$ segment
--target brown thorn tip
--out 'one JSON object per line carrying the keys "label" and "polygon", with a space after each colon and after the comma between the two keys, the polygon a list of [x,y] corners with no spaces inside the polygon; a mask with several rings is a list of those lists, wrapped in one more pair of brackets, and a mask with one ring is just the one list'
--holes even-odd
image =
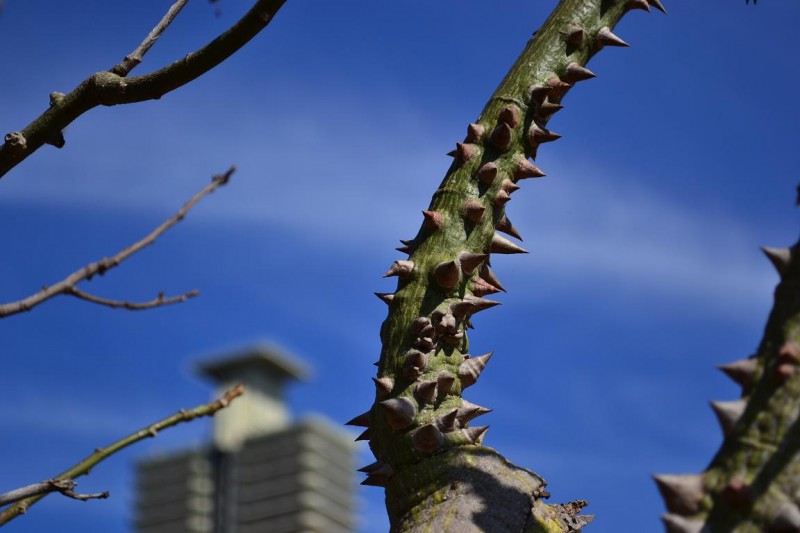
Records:
{"label": "brown thorn tip", "polygon": [[539,104],[543,102],[552,91],[552,87],[547,85],[543,86],[537,86],[535,85],[530,87],[530,96],[533,101]]}
{"label": "brown thorn tip", "polygon": [[485,130],[484,126],[474,123],[470,123],[467,129],[467,134],[465,140],[471,143],[479,141],[483,136]]}
{"label": "brown thorn tip", "polygon": [[507,191],[503,189],[499,189],[495,195],[494,202],[495,206],[499,207],[503,206],[511,200],[511,197]]}
{"label": "brown thorn tip", "polygon": [[483,215],[486,209],[480,201],[476,199],[470,199],[465,203],[464,210],[464,217],[474,223],[479,222]]}
{"label": "brown thorn tip", "polygon": [[701,533],[705,525],[703,521],[692,520],[676,514],[663,514],[661,519],[665,527],[666,533]]}
{"label": "brown thorn tip", "polygon": [[496,233],[493,236],[490,247],[490,253],[508,254],[527,253],[529,252],[521,247],[520,247]]}
{"label": "brown thorn tip", "polygon": [[488,254],[475,253],[463,251],[459,254],[458,258],[462,271],[469,275],[473,273],[476,268],[488,258]]}
{"label": "brown thorn tip", "polygon": [[433,423],[428,423],[415,430],[412,436],[412,443],[415,449],[422,453],[429,454],[438,450],[443,445],[444,437],[440,429]]}
{"label": "brown thorn tip", "polygon": [[434,268],[434,276],[438,284],[443,288],[450,289],[456,286],[459,282],[461,273],[459,265],[456,261],[451,261],[447,262],[442,262]]}
{"label": "brown thorn tip", "polygon": [[664,14],[667,14],[667,11],[660,0],[648,0],[649,5],[656,8]]}
{"label": "brown thorn tip", "polygon": [[734,432],[735,426],[742,415],[747,405],[746,400],[735,400],[737,401],[719,402],[712,401],[710,404],[720,424],[724,437],[730,437]]}
{"label": "brown thorn tip", "polygon": [[383,277],[397,276],[402,279],[408,278],[414,268],[414,264],[412,261],[402,260],[398,260],[393,263],[389,270],[385,273]]}
{"label": "brown thorn tip", "polygon": [[480,276],[483,279],[488,283],[498,288],[503,292],[507,292],[506,290],[494,273],[487,264],[484,264],[481,269]]}
{"label": "brown thorn tip", "polygon": [[546,119],[550,117],[557,112],[564,108],[563,104],[550,102],[549,100],[544,100],[538,107],[536,110],[536,117],[540,119]]}
{"label": "brown thorn tip", "polygon": [[477,445],[481,445],[484,437],[490,426],[476,426],[462,430],[469,441],[473,444]]}
{"label": "brown thorn tip", "polygon": [[566,69],[566,76],[572,83],[587,80],[597,76],[593,72],[577,63],[573,62],[568,65]]}
{"label": "brown thorn tip", "polygon": [[488,283],[484,280],[478,276],[473,282],[471,289],[472,293],[477,296],[480,297],[500,292],[500,289]]}
{"label": "brown thorn tip", "polygon": [[507,124],[512,129],[517,127],[520,123],[521,117],[519,108],[515,106],[507,106],[499,113],[498,120],[503,123]]}
{"label": "brown thorn tip", "polygon": [[356,441],[366,441],[371,439],[371,436],[370,429],[368,428],[362,432],[355,440]]}
{"label": "brown thorn tip", "polygon": [[556,141],[562,136],[552,131],[543,129],[534,123],[533,123],[530,128],[528,133],[530,142],[533,145]]}
{"label": "brown thorn tip", "polygon": [[345,425],[357,426],[364,427],[370,427],[370,411],[366,411],[350,420]]}
{"label": "brown thorn tip", "polygon": [[626,42],[613,33],[608,27],[603,27],[598,31],[597,38],[597,42],[600,47],[608,46],[625,47],[631,46]]}
{"label": "brown thorn tip", "polygon": [[498,169],[497,164],[490,162],[485,164],[479,169],[478,174],[480,181],[488,185],[492,184],[497,177]]}
{"label": "brown thorn tip", "polygon": [[428,381],[421,381],[416,384],[414,393],[418,400],[424,403],[431,403],[436,396],[437,392],[437,380],[430,380]]}
{"label": "brown thorn tip", "polygon": [[791,248],[773,248],[764,246],[760,248],[773,265],[781,277],[785,276],[792,258]]}
{"label": "brown thorn tip", "polygon": [[753,382],[754,377],[758,367],[758,362],[756,358],[748,358],[721,365],[717,367],[735,382],[741,386],[745,390],[749,390]]}
{"label": "brown thorn tip", "polygon": [[521,241],[523,240],[517,230],[512,224],[506,215],[503,216],[498,222],[495,226],[495,229],[502,232],[514,237]]}
{"label": "brown thorn tip", "polygon": [[393,388],[394,383],[392,379],[388,377],[376,378],[372,377],[373,380],[376,386],[376,393],[378,397],[384,397],[388,396],[391,392]]}
{"label": "brown thorn tip", "polygon": [[431,210],[423,210],[422,212],[424,219],[423,226],[427,229],[435,230],[441,227],[443,223],[443,217],[442,213],[437,211]]}
{"label": "brown thorn tip", "polygon": [[405,397],[393,398],[377,403],[384,411],[386,419],[390,426],[396,430],[403,429],[412,424],[413,420],[416,415],[417,411],[416,407],[413,401]]}
{"label": "brown thorn tip", "polygon": [[462,384],[462,389],[473,385],[478,379],[481,373],[492,356],[494,352],[490,352],[481,356],[469,358],[460,364],[458,370],[458,376]]}
{"label": "brown thorn tip", "polygon": [[585,33],[582,27],[575,25],[568,28],[565,33],[567,42],[575,46],[580,45],[584,41],[585,37]]}
{"label": "brown thorn tip", "polygon": [[394,298],[394,294],[392,293],[381,293],[375,292],[374,294],[381,300],[387,304],[387,305],[391,304],[391,303]]}
{"label": "brown thorn tip", "polygon": [[503,151],[508,149],[511,145],[513,140],[513,128],[508,124],[504,122],[495,127],[490,136],[490,139],[493,145],[498,149]]}
{"label": "brown thorn tip", "polygon": [[646,10],[644,11],[650,12],[650,6],[647,0],[629,0],[627,5],[628,9],[632,10],[637,9]]}
{"label": "brown thorn tip", "polygon": [[698,474],[686,474],[682,475],[654,475],[653,478],[665,502],[667,508],[670,512],[685,515],[695,514],[699,510],[699,506],[704,494],[704,479],[702,475]]}

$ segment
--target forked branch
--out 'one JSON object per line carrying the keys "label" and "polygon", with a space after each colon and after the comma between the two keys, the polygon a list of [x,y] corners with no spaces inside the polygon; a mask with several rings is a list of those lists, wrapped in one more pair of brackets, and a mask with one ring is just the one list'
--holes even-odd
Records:
{"label": "forked branch", "polygon": [[233,165],[225,173],[214,176],[209,184],[197,193],[178,210],[175,214],[152,231],[145,237],[122,250],[112,257],[107,257],[80,268],[62,280],[39,291],[21,300],[0,305],[0,318],[30,310],[45,301],[62,294],[71,295],[97,304],[115,308],[124,308],[132,310],[147,309],[182,302],[197,295],[198,291],[194,290],[177,296],[167,298],[160,294],[155,300],[139,303],[111,300],[89,294],[76,288],[77,284],[96,275],[102,275],[108,270],[117,266],[134,254],[153,243],[160,236],[183,219],[190,209],[204,197],[227,183],[236,169]]}
{"label": "forked branch", "polygon": [[[29,508],[48,494],[52,492],[71,492],[66,496],[88,499],[103,497],[103,493],[92,495],[83,495],[72,493],[75,478],[88,474],[93,467],[121,450],[145,438],[154,437],[162,430],[200,417],[213,416],[216,412],[225,407],[233,400],[244,393],[244,387],[240,384],[227,391],[222,397],[212,402],[198,406],[189,410],[180,410],[176,414],[147,426],[103,448],[98,448],[90,455],[78,463],[51,479],[0,495],[0,502],[17,501],[13,505],[0,512],[0,526],[27,512]],[[15,493],[22,491],[31,491],[39,488],[41,492],[19,499],[11,499]]]}

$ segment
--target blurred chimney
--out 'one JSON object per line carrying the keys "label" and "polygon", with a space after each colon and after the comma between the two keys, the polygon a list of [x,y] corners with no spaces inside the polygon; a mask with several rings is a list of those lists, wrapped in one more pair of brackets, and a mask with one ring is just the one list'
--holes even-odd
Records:
{"label": "blurred chimney", "polygon": [[216,397],[220,396],[228,389],[239,383],[245,385],[245,393],[228,407],[218,412],[214,417],[213,441],[216,448],[223,452],[234,452],[239,450],[247,439],[285,429],[291,424],[291,416],[284,398],[284,388],[286,384],[296,380],[304,380],[309,372],[304,364],[273,345],[261,344],[203,362],[199,366],[200,374],[216,382]]}

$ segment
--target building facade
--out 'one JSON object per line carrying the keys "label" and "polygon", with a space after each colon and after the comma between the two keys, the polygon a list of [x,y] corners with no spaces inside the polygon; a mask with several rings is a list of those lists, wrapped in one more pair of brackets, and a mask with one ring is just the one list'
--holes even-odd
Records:
{"label": "building facade", "polygon": [[355,530],[354,445],[351,436],[322,417],[309,417],[294,423],[284,400],[283,389],[287,383],[303,378],[306,373],[301,363],[270,346],[258,346],[201,364],[200,372],[215,381],[221,392],[238,383],[245,384],[245,394],[214,416],[213,439],[208,445],[141,461],[137,466],[135,532],[140,533],[282,533],[307,532],[346,533]]}

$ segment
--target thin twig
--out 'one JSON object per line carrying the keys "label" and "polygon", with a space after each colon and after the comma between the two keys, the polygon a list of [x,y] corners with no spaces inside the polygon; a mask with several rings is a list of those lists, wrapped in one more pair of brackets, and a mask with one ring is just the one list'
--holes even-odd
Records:
{"label": "thin twig", "polygon": [[228,182],[236,168],[233,166],[224,173],[213,177],[211,182],[202,189],[183,205],[179,211],[152,231],[148,235],[109,258],[105,258],[80,268],[62,280],[52,285],[44,287],[38,292],[19,301],[4,304],[0,304],[0,318],[26,311],[47,300],[61,294],[70,294],[97,303],[114,307],[125,307],[142,309],[179,301],[195,296],[195,290],[183,295],[162,300],[159,305],[157,297],[155,305],[129,303],[106,300],[76,290],[75,285],[82,281],[91,279],[94,275],[102,275],[108,270],[117,266],[125,260],[145,247],[150,245],[161,235],[184,218],[188,211],[204,197]]}
{"label": "thin twig", "polygon": [[269,24],[286,0],[258,0],[248,12],[227,30],[205,46],[161,69],[146,75],[131,77],[125,77],[104,70],[90,76],[69,94],[51,93],[49,109],[43,113],[22,130],[6,134],[4,144],[0,146],[0,178],[47,142],[62,145],[61,133],[70,123],[89,110],[100,105],[108,106],[132,103],[156,99],[192,81],[214,68],[237,51]]}
{"label": "thin twig", "polygon": [[188,299],[193,298],[199,295],[199,291],[195,290],[189,291],[183,294],[171,297],[166,297],[162,291],[156,298],[149,301],[143,302],[120,301],[103,298],[82,291],[75,287],[70,287],[65,290],[64,294],[70,295],[89,302],[113,308],[123,308],[129,310],[144,310],[184,302]]}
{"label": "thin twig", "polygon": [[141,63],[143,57],[163,33],[169,26],[189,0],[177,0],[169,9],[157,25],[151,31],[138,47],[110,70],[112,72],[120,76],[127,76],[135,67]]}
{"label": "thin twig", "polygon": [[50,479],[16,489],[0,495],[0,506],[4,506],[29,497],[46,494],[53,492],[58,492],[70,498],[85,501],[92,499],[104,499],[109,497],[109,492],[105,491],[101,493],[83,494],[74,492],[74,488],[78,485],[73,480],[65,479]]}
{"label": "thin twig", "polygon": [[[180,410],[176,414],[145,427],[103,448],[99,448],[86,458],[49,481],[57,484],[62,481],[67,482],[66,486],[76,478],[88,474],[94,466],[123,449],[143,439],[156,436],[159,431],[199,417],[212,416],[244,392],[244,387],[240,384],[227,391],[222,397],[212,402],[204,404],[189,410]],[[0,526],[27,512],[28,508],[53,491],[63,492],[60,488],[55,489],[27,497],[0,512]],[[74,495],[80,497],[101,497],[98,495]]]}

